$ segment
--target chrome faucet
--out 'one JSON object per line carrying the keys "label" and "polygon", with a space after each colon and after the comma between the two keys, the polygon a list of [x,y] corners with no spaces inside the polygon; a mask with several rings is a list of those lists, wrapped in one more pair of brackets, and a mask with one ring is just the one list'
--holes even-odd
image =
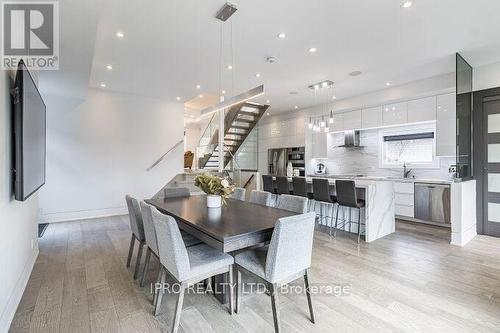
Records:
{"label": "chrome faucet", "polygon": [[406,164],[404,161],[403,172],[403,177],[405,178],[409,178],[409,175],[412,171],[412,169],[407,169]]}

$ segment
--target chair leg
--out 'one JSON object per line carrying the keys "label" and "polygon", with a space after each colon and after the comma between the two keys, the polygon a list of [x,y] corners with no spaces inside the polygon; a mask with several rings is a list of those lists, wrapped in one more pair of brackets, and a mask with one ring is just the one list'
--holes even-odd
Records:
{"label": "chair leg", "polygon": [[242,298],[241,291],[241,273],[235,266],[236,276],[236,301],[235,312],[238,313],[239,313],[240,308],[241,304],[241,296]]}
{"label": "chair leg", "polygon": [[180,321],[180,319],[183,303],[184,296],[186,285],[182,282],[181,285],[177,299],[176,307],[172,325],[172,328],[171,332],[173,333],[177,333]]}
{"label": "chair leg", "polygon": [[349,206],[348,208],[349,214],[349,233],[351,233],[351,220],[352,222],[351,214],[352,210]]}
{"label": "chair leg", "polygon": [[234,288],[233,273],[233,269],[232,264],[229,269],[228,276],[229,274],[229,311],[230,315],[233,315],[234,311]]}
{"label": "chair leg", "polygon": [[[156,283],[161,285],[162,281],[163,265],[162,267],[160,263],[160,269],[158,273],[158,278],[157,276]],[[153,306],[156,306],[159,292],[157,292],[156,287],[154,291]]]}
{"label": "chair leg", "polygon": [[335,239],[336,235],[338,226],[338,215],[339,213],[340,205],[337,206],[336,215],[335,222],[334,237]]}
{"label": "chair leg", "polygon": [[[159,315],[161,307],[161,303],[164,291],[163,288],[160,288],[157,292],[155,308],[154,315],[157,316]],[[166,273],[163,267],[160,270],[161,274],[160,283],[162,286],[163,287],[166,277]]]}
{"label": "chair leg", "polygon": [[332,204],[332,208],[331,212],[330,221],[329,235],[331,238],[332,234],[332,231],[334,222],[333,221],[334,217],[332,216],[334,216],[335,204]]}
{"label": "chair leg", "polygon": [[132,234],[130,243],[128,257],[126,266],[127,268],[130,267],[131,259],[132,259],[133,251],[135,243],[135,238],[133,234]]}
{"label": "chair leg", "polygon": [[277,285],[273,284],[269,284],[269,288],[271,293],[271,301],[273,316],[274,323],[275,333],[279,333],[280,331],[280,321],[279,306],[279,302],[277,294]]}
{"label": "chair leg", "polygon": [[151,254],[151,249],[148,247],[147,246],[145,261],[141,279],[140,283],[140,287],[144,287],[145,277],[146,279],[147,272],[149,265]]}
{"label": "chair leg", "polygon": [[140,265],[141,262],[144,243],[142,242],[140,242],[137,256],[135,269],[134,274],[134,280],[138,278]]}
{"label": "chair leg", "polygon": [[311,296],[310,291],[310,280],[309,282],[310,276],[310,270],[308,269],[306,269],[304,276],[304,281],[305,285],[306,293],[309,309],[311,320],[312,323],[315,323],[315,321],[313,309]]}

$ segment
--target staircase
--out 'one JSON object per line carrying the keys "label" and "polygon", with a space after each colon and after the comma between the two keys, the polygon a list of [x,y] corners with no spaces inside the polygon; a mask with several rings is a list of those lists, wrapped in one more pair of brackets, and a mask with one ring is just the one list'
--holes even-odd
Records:
{"label": "staircase", "polygon": [[[253,129],[269,107],[269,105],[263,105],[249,102],[245,102],[232,107],[226,112],[224,122],[224,167],[231,161],[238,150]],[[198,169],[204,169],[214,170],[218,169],[219,161],[218,139],[219,131],[215,123],[219,120],[214,115],[212,118],[200,140],[200,146],[204,147],[204,152],[198,158]],[[202,143],[203,139],[208,142]]]}

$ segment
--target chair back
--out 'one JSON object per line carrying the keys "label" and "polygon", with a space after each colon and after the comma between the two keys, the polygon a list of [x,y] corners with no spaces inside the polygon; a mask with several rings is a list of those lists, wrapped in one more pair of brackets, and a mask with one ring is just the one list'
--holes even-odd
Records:
{"label": "chair back", "polygon": [[183,281],[188,275],[190,271],[190,264],[188,254],[178,226],[174,218],[170,216],[161,213],[154,207],[151,209],[152,213],[152,217],[157,237],[160,262],[178,281]]}
{"label": "chair back", "polygon": [[143,241],[145,240],[144,230],[142,216],[140,209],[139,202],[134,198],[129,195],[126,195],[126,201],[129,214],[130,227],[133,233],[138,240]]}
{"label": "chair back", "polygon": [[245,201],[245,199],[246,189],[244,188],[236,187],[234,190],[234,191],[231,196],[232,199],[240,200],[241,201]]}
{"label": "chair back", "polygon": [[158,245],[157,238],[152,216],[152,208],[154,208],[143,201],[141,201],[140,206],[141,210],[145,236],[147,246],[159,257],[158,249]]}
{"label": "chair back", "polygon": [[337,200],[338,204],[342,206],[353,207],[357,207],[357,195],[354,181],[350,180],[336,180],[335,185]]}
{"label": "chair back", "polygon": [[325,179],[313,178],[313,197],[315,201],[328,202],[332,202],[332,200],[330,194],[330,188],[328,179]]}
{"label": "chair back", "polygon": [[266,259],[265,276],[267,281],[273,283],[282,281],[294,275],[303,271],[311,266],[311,260],[315,221],[316,214],[312,211],[310,213],[302,214],[278,219],[273,232]]}
{"label": "chair back", "polygon": [[276,189],[278,194],[290,194],[290,190],[289,185],[288,178],[283,176],[277,176],[276,179]]}
{"label": "chair back", "polygon": [[305,197],[307,197],[306,178],[302,177],[293,177],[292,180],[293,191],[293,195]]}
{"label": "chair back", "polygon": [[176,188],[165,188],[162,193],[164,198],[172,198],[183,197],[187,197],[191,196],[190,190],[188,188],[182,187],[178,187]]}
{"label": "chair back", "polygon": [[273,177],[269,175],[262,175],[263,186],[263,190],[267,192],[274,193],[274,186]]}
{"label": "chair back", "polygon": [[278,197],[276,208],[282,209],[302,214],[307,212],[307,209],[308,199],[303,197],[292,195],[283,194]]}
{"label": "chair back", "polygon": [[253,190],[252,190],[249,201],[252,203],[257,204],[268,206],[270,207],[273,206],[273,196],[271,193],[263,191]]}

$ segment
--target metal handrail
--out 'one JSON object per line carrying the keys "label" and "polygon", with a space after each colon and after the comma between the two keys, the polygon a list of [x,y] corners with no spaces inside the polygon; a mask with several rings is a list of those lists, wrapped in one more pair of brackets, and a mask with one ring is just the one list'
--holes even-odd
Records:
{"label": "metal handrail", "polygon": [[185,141],[183,140],[181,140],[177,143],[164,154],[156,161],[149,167],[145,170],[149,172],[151,170],[161,162],[167,155],[181,144]]}
{"label": "metal handrail", "polygon": [[213,120],[216,114],[214,113],[211,118],[206,127],[204,131],[200,137],[200,139],[199,139],[197,147],[200,147],[201,141],[204,138],[205,134],[210,126],[211,126]]}

